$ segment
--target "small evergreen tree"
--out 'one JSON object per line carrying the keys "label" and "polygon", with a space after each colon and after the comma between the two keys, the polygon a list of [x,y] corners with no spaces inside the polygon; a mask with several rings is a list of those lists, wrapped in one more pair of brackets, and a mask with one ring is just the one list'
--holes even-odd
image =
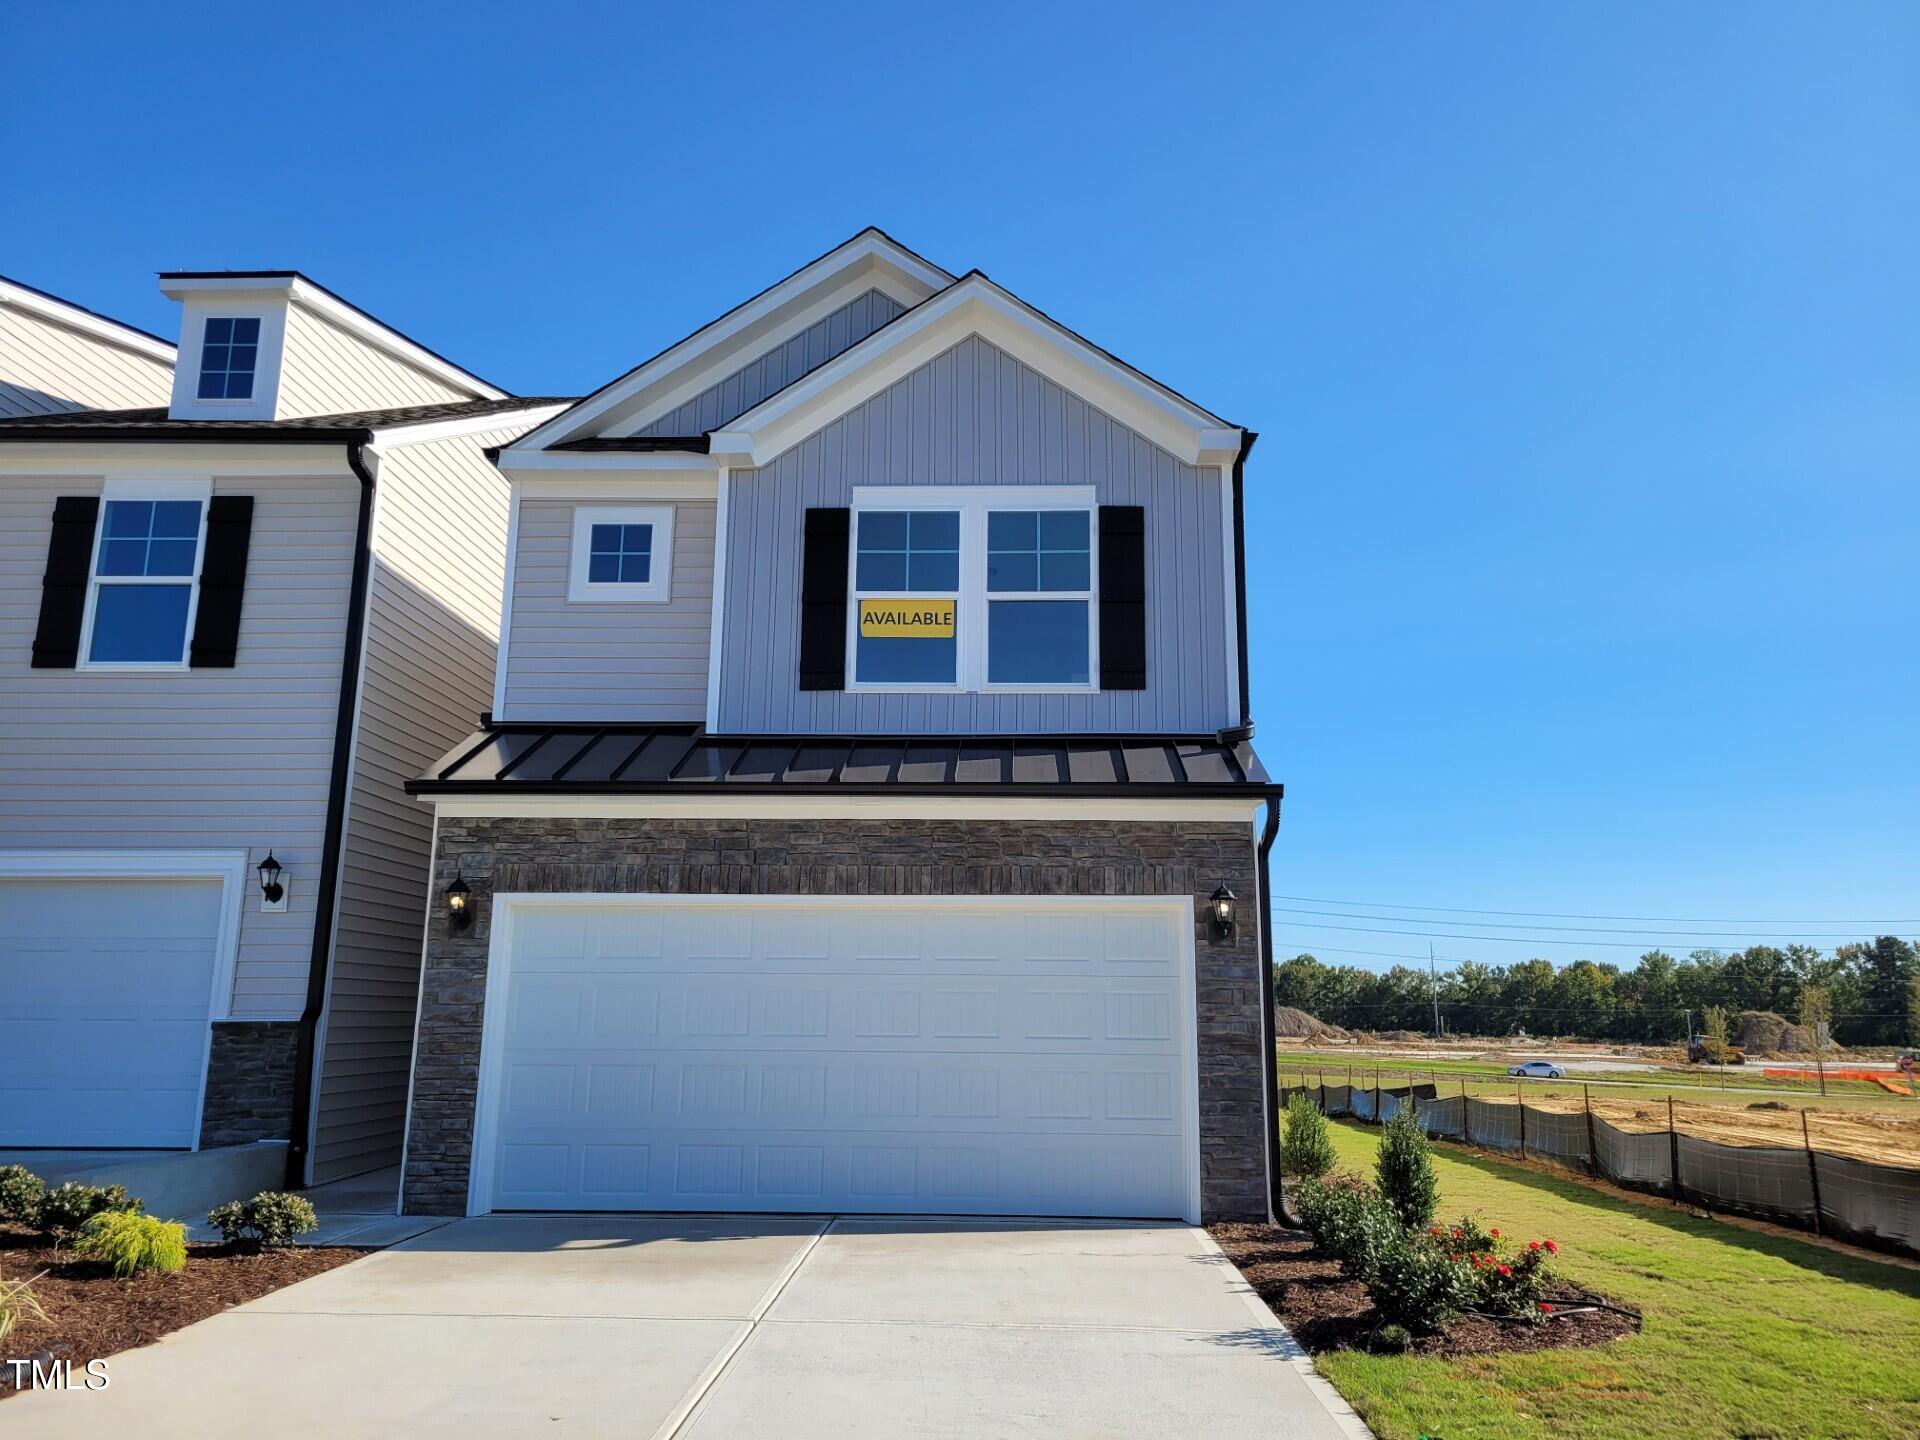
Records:
{"label": "small evergreen tree", "polygon": [[1406,1226],[1416,1229],[1429,1225],[1437,1205],[1438,1189],[1428,1142],[1415,1113],[1412,1096],[1386,1125],[1378,1148],[1376,1173],[1380,1194]]}
{"label": "small evergreen tree", "polygon": [[1326,1174],[1335,1163],[1335,1154],[1327,1123],[1314,1100],[1303,1092],[1296,1092],[1290,1098],[1286,1109],[1280,1158],[1283,1173],[1302,1179],[1316,1179]]}

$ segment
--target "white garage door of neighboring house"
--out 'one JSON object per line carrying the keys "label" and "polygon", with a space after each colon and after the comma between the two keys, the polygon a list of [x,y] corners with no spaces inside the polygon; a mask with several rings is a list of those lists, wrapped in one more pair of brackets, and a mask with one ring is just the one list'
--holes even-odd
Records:
{"label": "white garage door of neighboring house", "polygon": [[186,1148],[195,1143],[221,917],[222,885],[220,879],[45,878],[0,879],[0,1146]]}
{"label": "white garage door of neighboring house", "polygon": [[982,1213],[1198,1218],[1191,907],[1189,901],[700,900],[681,897],[497,898],[473,1208]]}

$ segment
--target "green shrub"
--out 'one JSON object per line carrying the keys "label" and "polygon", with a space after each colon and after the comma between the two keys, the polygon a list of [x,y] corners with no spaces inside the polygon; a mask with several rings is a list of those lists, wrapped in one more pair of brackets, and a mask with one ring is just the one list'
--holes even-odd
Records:
{"label": "green shrub", "polygon": [[124,1186],[118,1184],[102,1187],[70,1180],[45,1192],[36,1209],[36,1227],[59,1242],[77,1234],[90,1218],[103,1212],[116,1210],[137,1211],[143,1208],[139,1200],[130,1198]]}
{"label": "green shrub", "polygon": [[1408,1349],[1412,1338],[1410,1333],[1404,1326],[1397,1324],[1384,1324],[1376,1330],[1369,1344],[1371,1350],[1382,1353],[1401,1353]]}
{"label": "green shrub", "polygon": [[43,1180],[21,1164],[0,1165],[0,1219],[37,1226],[39,1206],[47,1188]]}
{"label": "green shrub", "polygon": [[1417,1333],[1432,1333],[1473,1305],[1479,1294],[1474,1269],[1466,1259],[1450,1251],[1430,1234],[1402,1229],[1393,1243],[1383,1245],[1375,1255],[1373,1268],[1363,1283],[1383,1322],[1403,1326]]}
{"label": "green shrub", "polygon": [[1335,1153],[1327,1122],[1316,1103],[1303,1092],[1296,1092],[1290,1099],[1286,1108],[1281,1149],[1281,1165],[1283,1173],[1305,1179],[1318,1179],[1330,1171],[1335,1161]]}
{"label": "green shrub", "polygon": [[187,1259],[185,1226],[132,1210],[99,1212],[86,1221],[73,1248],[78,1256],[110,1263],[115,1275],[123,1278],[146,1272],[173,1274],[184,1268]]}
{"label": "green shrub", "polygon": [[1312,1235],[1319,1250],[1335,1259],[1348,1277],[1363,1281],[1372,1273],[1381,1250],[1400,1241],[1403,1228],[1395,1214],[1371,1188],[1352,1178],[1341,1178],[1330,1182],[1306,1181],[1296,1188],[1296,1211]]}
{"label": "green shrub", "polygon": [[309,1233],[318,1228],[318,1220],[311,1203],[300,1196],[285,1192],[260,1192],[247,1201],[233,1201],[217,1207],[207,1215],[208,1224],[219,1230],[227,1244],[246,1242],[261,1247],[290,1245],[297,1236]]}
{"label": "green shrub", "polygon": [[1438,1186],[1427,1139],[1410,1100],[1386,1125],[1377,1151],[1376,1172],[1380,1193],[1407,1227],[1417,1230],[1429,1224],[1438,1203]]}
{"label": "green shrub", "polygon": [[37,1276],[30,1279],[16,1280],[0,1280],[0,1341],[5,1341],[21,1320],[45,1322],[48,1316],[32,1287]]}

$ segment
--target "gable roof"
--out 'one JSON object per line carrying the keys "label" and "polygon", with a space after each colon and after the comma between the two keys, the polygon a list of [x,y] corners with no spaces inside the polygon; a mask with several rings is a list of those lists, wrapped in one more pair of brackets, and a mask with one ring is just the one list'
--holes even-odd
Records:
{"label": "gable roof", "polygon": [[619,435],[644,426],[760,352],[772,347],[864,289],[879,287],[910,308],[953,283],[954,277],[873,226],[867,228],[595,391],[508,449],[537,450],[584,438]]}
{"label": "gable roof", "polygon": [[102,441],[194,441],[265,443],[333,443],[371,440],[379,430],[505,415],[568,404],[571,397],[515,397],[509,396],[274,420],[171,419],[167,407],[59,413],[0,419],[0,441],[67,442]]}
{"label": "gable roof", "polygon": [[176,300],[197,293],[228,291],[284,291],[295,301],[365,341],[457,389],[465,389],[484,399],[511,398],[507,391],[463,368],[297,270],[162,271],[159,276],[163,293]]}
{"label": "gable roof", "polygon": [[176,360],[176,346],[166,339],[14,279],[0,275],[0,302],[24,310],[91,337],[170,364]]}
{"label": "gable roof", "polygon": [[1244,431],[1090,342],[975,270],[709,435],[709,451],[722,463],[760,467],[822,426],[971,335],[979,335],[1191,465],[1230,465],[1241,453]]}

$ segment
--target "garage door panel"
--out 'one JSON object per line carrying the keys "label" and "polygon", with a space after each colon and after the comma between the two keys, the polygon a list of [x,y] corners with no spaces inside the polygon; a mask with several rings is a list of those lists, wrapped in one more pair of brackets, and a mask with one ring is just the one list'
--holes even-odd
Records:
{"label": "garage door panel", "polygon": [[220,923],[221,883],[215,879],[0,879],[0,1120],[0,1146],[188,1147],[195,1139]]}
{"label": "garage door panel", "polygon": [[1170,909],[1133,913],[1095,901],[1039,911],[1030,903],[901,911],[859,907],[615,903],[577,906],[557,925],[544,905],[514,906],[503,1003],[490,1202],[495,1208],[913,1210],[1003,1213],[1178,1215],[1186,1211],[1192,1110],[1182,923]]}

